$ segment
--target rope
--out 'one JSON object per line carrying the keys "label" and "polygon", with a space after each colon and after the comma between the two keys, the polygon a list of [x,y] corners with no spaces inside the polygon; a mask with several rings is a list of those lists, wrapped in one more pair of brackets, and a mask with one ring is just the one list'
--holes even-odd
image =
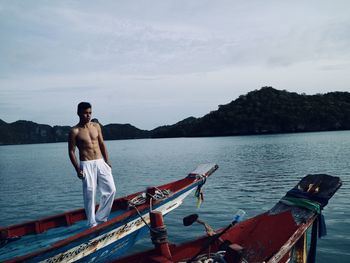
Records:
{"label": "rope", "polygon": [[144,218],[140,212],[137,208],[136,206],[130,206],[136,210],[139,216],[144,223],[149,229],[151,233],[153,233],[157,234],[159,229],[157,228],[154,229],[152,228],[151,227]]}
{"label": "rope", "polygon": [[197,208],[199,208],[204,199],[204,196],[202,188],[205,183],[206,183],[206,177],[202,177],[202,180],[198,185],[195,193],[195,197],[197,197]]}
{"label": "rope", "polygon": [[312,201],[317,202],[322,208],[328,204],[328,198],[315,194],[308,192],[306,192],[296,188],[294,188],[287,192],[286,196],[289,197],[293,197],[297,198],[306,199]]}
{"label": "rope", "polygon": [[149,229],[152,233],[153,230],[146,221],[143,217],[139,211],[136,206],[130,206],[136,210],[139,216],[144,223]]}
{"label": "rope", "polygon": [[[141,193],[141,194],[128,201],[129,206],[134,207],[134,206],[138,206],[143,204],[146,203],[147,197],[146,199],[146,193]],[[163,190],[156,188],[157,189],[154,195],[152,195],[148,193],[147,194],[149,196],[154,200],[159,200],[164,198],[170,195],[171,191],[167,189],[163,189]]]}
{"label": "rope", "polygon": [[[156,229],[152,229],[148,223],[146,221],[140,212],[137,208],[137,206],[138,206],[145,203],[146,201],[146,195],[147,194],[143,193],[139,195],[128,201],[129,206],[135,209],[141,219],[144,223],[149,229],[151,233],[158,233],[158,230]],[[166,197],[166,196],[170,195],[171,191],[167,189],[162,190],[157,188],[155,195],[149,195],[151,196],[150,203],[150,208],[151,206],[151,200],[159,200]]]}
{"label": "rope", "polygon": [[[226,251],[219,251],[215,253],[203,254],[202,254],[198,256],[193,260],[192,259],[191,263],[226,263],[225,259],[224,258]],[[178,262],[180,263],[184,263],[187,261],[181,261],[183,262]]]}
{"label": "rope", "polygon": [[286,196],[279,201],[287,205],[291,205],[299,207],[305,208],[319,214],[321,213],[321,205],[318,203],[307,199],[294,197]]}
{"label": "rope", "polygon": [[146,194],[144,193],[141,194],[128,201],[130,207],[131,206],[138,206],[144,204],[146,201]]}
{"label": "rope", "polygon": [[164,198],[170,194],[171,192],[170,190],[166,189],[162,190],[158,188],[156,188],[155,187],[156,191],[154,195],[152,195],[148,193],[146,194],[148,195],[154,199],[157,200]]}
{"label": "rope", "polygon": [[159,244],[167,243],[168,242],[167,235],[167,230],[165,226],[159,226],[161,227],[156,227],[152,229],[151,233],[151,237],[152,243],[156,245]]}
{"label": "rope", "polygon": [[313,212],[318,214],[317,219],[313,222],[312,229],[311,239],[308,257],[307,258],[307,263],[316,263],[317,236],[319,238],[326,235],[327,231],[324,217],[322,214],[322,209],[329,201],[325,198],[316,196],[311,194],[307,192],[300,191],[299,189],[293,189],[287,193],[287,195],[280,200],[281,203],[294,206],[305,208]]}

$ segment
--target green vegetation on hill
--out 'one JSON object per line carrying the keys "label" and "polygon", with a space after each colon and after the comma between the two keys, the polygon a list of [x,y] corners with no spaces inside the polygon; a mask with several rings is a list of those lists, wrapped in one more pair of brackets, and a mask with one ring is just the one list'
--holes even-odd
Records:
{"label": "green vegetation on hill", "polygon": [[259,90],[252,91],[225,105],[219,105],[219,109],[208,114],[200,118],[189,118],[170,126],[159,127],[152,131],[152,138],[171,137],[223,136],[275,133],[300,132],[344,130],[350,129],[350,93],[346,92],[333,92],[325,94],[310,95],[306,95],[277,90],[271,87],[264,87]]}
{"label": "green vegetation on hill", "polygon": [[[52,127],[48,125],[39,124],[28,121],[19,121],[9,124],[1,120],[0,121],[0,145],[17,144],[51,143],[56,142],[66,142],[68,139],[68,135],[71,128],[70,126],[56,126]],[[133,139],[149,137],[149,132],[140,130],[129,124],[111,124],[104,126],[101,125],[104,136],[106,140],[127,139]]]}
{"label": "green vegetation on hill", "polygon": [[[271,87],[264,87],[259,90],[250,92],[225,105],[219,105],[219,109],[199,118],[189,117],[173,125],[161,126],[151,131],[141,130],[129,124],[109,124],[101,127],[106,140],[148,138],[189,137],[212,136],[220,136],[277,133],[346,130],[350,130],[350,92],[333,92],[325,94],[307,95],[278,90]],[[61,142],[67,141],[70,126],[53,126],[38,124],[28,121],[19,121],[8,124],[0,119],[0,144],[15,144]]]}
{"label": "green vegetation on hill", "polygon": [[70,127],[68,126],[56,126],[52,127],[48,125],[39,124],[29,121],[20,120],[9,124],[1,120],[0,121],[0,145],[5,144],[23,144],[38,143],[42,143],[63,142],[67,140]]}

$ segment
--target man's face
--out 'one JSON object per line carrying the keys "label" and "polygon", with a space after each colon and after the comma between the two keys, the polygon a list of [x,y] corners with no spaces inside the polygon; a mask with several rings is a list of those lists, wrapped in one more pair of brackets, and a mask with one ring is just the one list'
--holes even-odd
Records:
{"label": "man's face", "polygon": [[92,112],[91,108],[87,108],[87,109],[80,111],[78,115],[79,115],[81,122],[86,123],[90,122],[91,118]]}

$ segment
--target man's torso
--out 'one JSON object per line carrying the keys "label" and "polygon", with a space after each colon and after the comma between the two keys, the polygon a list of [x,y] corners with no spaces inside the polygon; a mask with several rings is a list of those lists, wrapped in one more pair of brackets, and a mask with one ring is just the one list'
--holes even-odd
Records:
{"label": "man's torso", "polygon": [[90,123],[85,127],[81,127],[77,126],[73,128],[75,131],[76,144],[79,150],[79,157],[80,161],[85,161],[92,160],[101,159],[102,157],[101,151],[99,145],[99,137],[98,139],[99,133],[98,128],[95,123]]}

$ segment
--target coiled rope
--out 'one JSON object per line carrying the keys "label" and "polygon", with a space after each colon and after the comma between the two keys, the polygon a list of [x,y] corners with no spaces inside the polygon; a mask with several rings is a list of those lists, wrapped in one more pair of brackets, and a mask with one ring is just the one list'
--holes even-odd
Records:
{"label": "coiled rope", "polygon": [[[202,254],[196,257],[195,259],[190,261],[192,263],[226,263],[225,259],[224,258],[226,251],[219,251],[215,253],[203,254]],[[182,261],[178,263],[187,263],[187,261]]]}
{"label": "coiled rope", "polygon": [[139,195],[128,201],[129,208],[130,207],[131,207],[135,209],[141,219],[151,232],[152,233],[159,234],[159,230],[160,231],[162,236],[164,231],[156,229],[152,229],[137,208],[137,206],[144,204],[147,200],[146,195],[148,195],[151,197],[150,200],[150,208],[152,200],[159,200],[164,198],[170,195],[171,191],[167,189],[163,189],[156,188],[155,194],[154,195],[143,193]]}
{"label": "coiled rope", "polygon": [[145,203],[146,203],[147,197],[147,195],[151,197],[151,199],[155,200],[159,200],[164,198],[170,195],[171,191],[167,189],[163,189],[163,190],[156,188],[155,194],[153,195],[150,194],[145,192],[138,195],[132,199],[128,201],[129,206],[133,207],[141,205]]}

